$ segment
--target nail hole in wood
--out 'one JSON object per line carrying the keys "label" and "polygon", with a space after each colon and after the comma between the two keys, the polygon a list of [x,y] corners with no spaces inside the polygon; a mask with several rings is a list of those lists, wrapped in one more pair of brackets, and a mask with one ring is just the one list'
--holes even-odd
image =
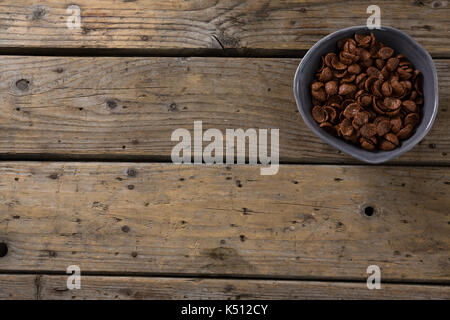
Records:
{"label": "nail hole in wood", "polygon": [[374,207],[372,206],[366,206],[365,208],[364,206],[363,212],[365,216],[370,217],[374,215],[375,211]]}
{"label": "nail hole in wood", "polygon": [[0,243],[0,257],[3,257],[7,255],[8,251],[8,247],[6,243]]}

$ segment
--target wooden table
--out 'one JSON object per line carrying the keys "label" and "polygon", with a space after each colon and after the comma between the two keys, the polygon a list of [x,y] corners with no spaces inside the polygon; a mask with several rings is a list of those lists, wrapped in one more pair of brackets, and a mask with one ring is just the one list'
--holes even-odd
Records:
{"label": "wooden table", "polygon": [[[337,29],[366,23],[367,1],[262,1],[155,0],[151,1],[75,0],[81,11],[81,29],[68,29],[67,0],[17,0],[0,2],[0,158],[0,298],[39,299],[187,299],[400,298],[450,298],[450,42],[449,38],[450,6],[447,1],[376,1],[382,11],[382,24],[396,27],[412,35],[432,54],[439,74],[440,108],[432,130],[419,145],[401,157],[382,166],[365,165],[341,153],[319,140],[305,125],[297,110],[292,91],[293,75],[302,55],[319,39]],[[171,133],[177,128],[193,129],[194,120],[203,120],[203,128],[280,128],[280,170],[276,176],[261,176],[257,165],[176,165],[171,163]],[[67,290],[67,266],[79,265],[82,275],[82,290]],[[382,290],[367,290],[368,265],[381,267]],[[372,216],[364,214],[367,206],[374,208]]]}

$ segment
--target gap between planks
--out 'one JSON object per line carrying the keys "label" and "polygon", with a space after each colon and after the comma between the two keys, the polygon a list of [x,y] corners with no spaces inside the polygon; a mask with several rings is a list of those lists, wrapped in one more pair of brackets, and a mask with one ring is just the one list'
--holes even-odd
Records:
{"label": "gap between planks", "polygon": [[[212,279],[219,280],[254,281],[265,281],[306,282],[337,283],[364,284],[367,283],[362,279],[357,277],[353,278],[349,277],[344,278],[334,277],[298,277],[294,276],[260,275],[219,274],[183,273],[140,272],[84,271],[82,275],[90,277],[98,277],[119,278],[123,277],[132,278],[146,278],[150,279],[155,278],[182,279],[190,278],[199,280],[208,280]],[[399,285],[446,287],[450,287],[450,280],[437,281],[409,280],[389,279],[382,278],[382,284]],[[68,278],[69,274],[63,271],[47,270],[14,270],[0,269],[0,275],[22,276],[32,275],[37,276],[64,276]]]}
{"label": "gap between planks", "polygon": [[[0,154],[0,163],[9,163],[12,161],[20,163],[34,162],[39,163],[68,163],[72,162],[87,163],[108,163],[131,164],[135,163],[146,164],[173,164],[172,160],[168,157],[133,155],[127,155],[123,156],[117,155],[109,157],[107,156],[92,157],[92,155],[65,155],[57,154],[53,155],[45,154],[19,155],[12,155]],[[341,166],[364,167],[368,166],[377,167],[386,167],[425,168],[429,167],[444,168],[450,167],[450,163],[446,163],[406,162],[407,163],[398,162],[375,164],[368,164],[363,162],[333,163],[318,160],[314,162],[279,161],[279,165],[290,166],[290,165],[319,166]],[[222,166],[226,167],[231,165],[246,166],[252,166],[248,162],[248,157],[245,164],[227,164],[225,160]],[[185,165],[200,165],[208,166],[212,165],[203,162],[200,164],[182,164]],[[261,164],[256,165],[261,167]]]}
{"label": "gap between planks", "polygon": [[[34,48],[12,47],[2,47],[0,44],[0,56],[50,56],[73,57],[187,57],[215,57],[238,58],[302,58],[306,54],[307,50],[291,50],[251,49],[167,49],[113,49],[71,48]],[[447,56],[433,56],[434,59],[445,59]]]}

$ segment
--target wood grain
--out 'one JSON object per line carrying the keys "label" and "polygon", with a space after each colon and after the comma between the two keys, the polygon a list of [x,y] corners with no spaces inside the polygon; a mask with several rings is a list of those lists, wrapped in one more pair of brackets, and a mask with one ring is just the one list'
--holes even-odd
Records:
{"label": "wood grain", "polygon": [[[218,166],[124,163],[90,163],[12,162],[0,164],[0,241],[7,244],[9,251],[0,261],[0,271],[65,271],[70,264],[79,265],[84,272],[113,272],[127,274],[233,275],[298,279],[344,279],[365,281],[368,265],[379,265],[384,281],[410,281],[450,283],[450,197],[450,168],[282,165],[276,176],[261,176],[259,166]],[[375,209],[371,217],[364,214],[367,205]]]}
{"label": "wood grain", "polygon": [[[170,140],[173,130],[184,127],[192,132],[194,120],[203,120],[203,129],[217,128],[224,132],[228,128],[280,128],[280,161],[292,163],[356,163],[350,157],[342,154],[317,138],[303,122],[295,104],[292,87],[293,76],[299,59],[205,58],[121,58],[31,57],[3,56],[0,60],[0,131],[0,155],[25,157],[40,156],[45,158],[60,157],[69,158],[169,160],[172,148],[176,143]],[[440,110],[432,130],[419,145],[392,163],[403,164],[433,164],[448,165],[450,161],[450,111],[450,60],[437,60],[436,64],[440,78]]]}
{"label": "wood grain", "polygon": [[[307,50],[322,37],[338,29],[355,25],[365,25],[369,16],[366,12],[368,5],[367,1],[299,0],[278,1],[258,0],[246,0],[217,1],[203,0],[185,1],[181,0],[171,1],[162,0],[152,1],[138,0],[134,1],[88,0],[79,0],[75,2],[81,9],[81,28],[73,31],[67,27],[67,21],[70,15],[66,10],[71,3],[60,0],[35,1],[31,0],[10,0],[1,2],[0,9],[1,26],[0,31],[0,46],[6,48],[91,48],[138,49],[150,52],[157,50],[185,49],[204,50],[212,49],[269,50]],[[449,29],[449,7],[447,1],[391,1],[376,1],[381,10],[381,25],[396,27],[412,35],[434,55],[443,56],[450,56]]]}
{"label": "wood grain", "polygon": [[36,276],[32,275],[16,275],[0,274],[0,300],[28,300],[37,299],[36,280]]}
{"label": "wood grain", "polygon": [[130,299],[149,300],[183,300],[187,299],[214,300],[268,299],[273,300],[318,299],[450,299],[450,287],[443,285],[425,285],[383,284],[381,290],[368,290],[365,283],[302,281],[218,279],[150,277],[125,277],[97,276],[81,275],[81,289],[67,290],[67,276],[53,275],[0,275],[0,299],[30,300],[34,299],[43,300],[88,300],[105,299],[126,300]]}
{"label": "wood grain", "polygon": [[368,290],[365,283],[349,283],[305,281],[250,280],[179,278],[110,277],[94,276],[82,276],[81,290],[66,290],[67,276],[42,276],[40,284],[40,299],[181,299],[230,299],[234,300],[247,299],[274,299],[278,300],[297,299],[450,299],[450,286],[383,284],[381,290]]}

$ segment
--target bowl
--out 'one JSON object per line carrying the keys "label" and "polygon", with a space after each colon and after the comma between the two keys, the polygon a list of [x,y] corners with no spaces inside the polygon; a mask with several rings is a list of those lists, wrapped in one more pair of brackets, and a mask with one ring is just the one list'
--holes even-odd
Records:
{"label": "bowl", "polygon": [[[308,127],[319,137],[332,146],[347,154],[367,163],[376,164],[382,163],[398,157],[414,147],[417,143],[421,141],[431,128],[435,119],[438,109],[438,86],[437,73],[431,57],[423,47],[406,33],[391,27],[382,27],[378,29],[371,30],[365,26],[356,26],[337,31],[319,40],[306,54],[300,63],[296,71],[294,81],[294,94],[299,111]],[[382,42],[394,49],[396,54],[402,53],[422,74],[424,101],[421,112],[422,116],[420,124],[416,127],[415,132],[410,138],[402,141],[399,147],[391,151],[378,150],[374,151],[368,151],[332,135],[328,133],[318,125],[311,115],[312,105],[310,88],[314,75],[322,63],[321,57],[331,51],[336,52],[336,44],[339,39],[352,36],[356,33],[368,33],[373,32],[377,40]]]}

